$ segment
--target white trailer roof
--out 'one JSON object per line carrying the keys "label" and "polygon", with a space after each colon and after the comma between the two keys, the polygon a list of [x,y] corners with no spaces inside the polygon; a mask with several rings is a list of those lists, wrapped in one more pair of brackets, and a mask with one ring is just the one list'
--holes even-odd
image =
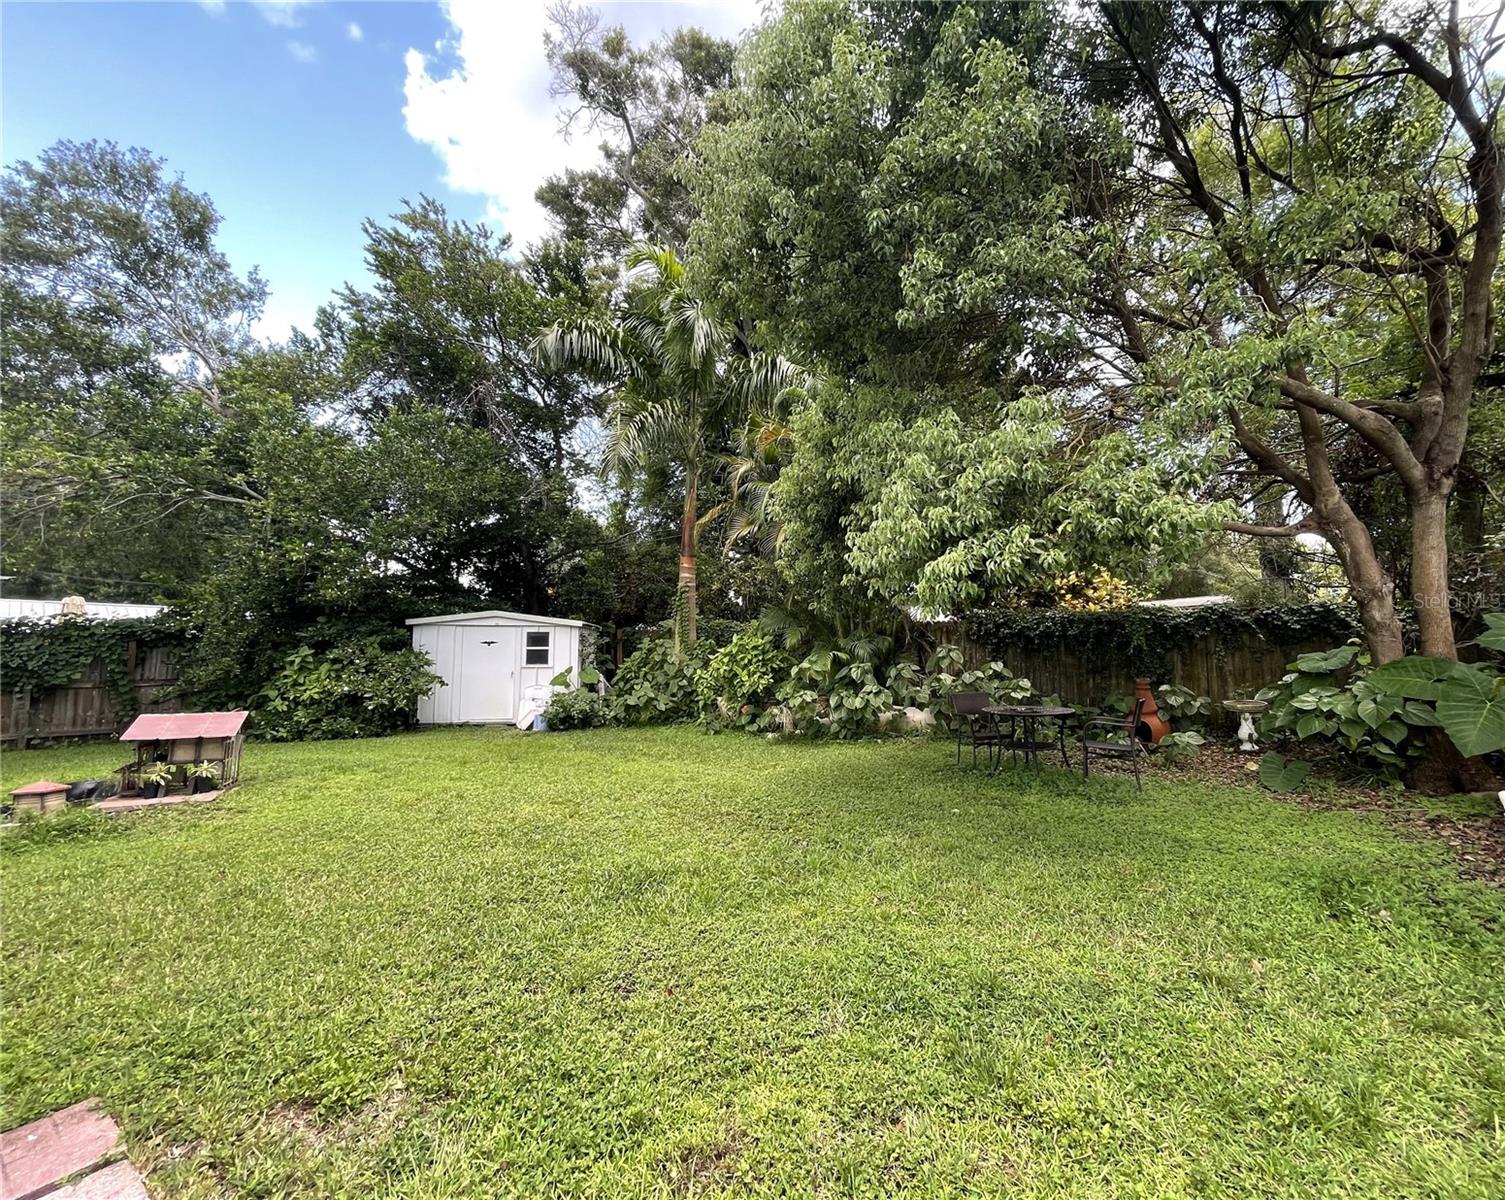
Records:
{"label": "white trailer roof", "polygon": [[[91,620],[106,620],[148,618],[153,617],[165,611],[167,606],[162,605],[113,602],[87,601],[84,616]],[[6,597],[0,600],[0,619],[58,617],[63,611],[63,600],[31,599]]]}
{"label": "white trailer roof", "polygon": [[502,610],[487,610],[476,612],[444,615],[428,617],[410,618],[406,620],[406,625],[453,624],[479,621],[499,618],[534,625],[553,625],[580,628],[590,624],[582,621],[513,612]]}

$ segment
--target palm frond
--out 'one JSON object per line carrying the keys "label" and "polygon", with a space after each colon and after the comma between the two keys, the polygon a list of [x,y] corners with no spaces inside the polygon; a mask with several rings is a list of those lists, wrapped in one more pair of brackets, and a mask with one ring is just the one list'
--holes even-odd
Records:
{"label": "palm frond", "polygon": [[553,369],[572,368],[605,381],[636,377],[642,373],[642,355],[633,344],[633,331],[610,322],[579,318],[558,322],[538,335],[530,346],[534,357],[541,366]]}
{"label": "palm frond", "polygon": [[685,268],[672,248],[644,243],[639,243],[630,248],[625,257],[625,263],[630,273],[648,267],[657,277],[658,281],[672,289],[682,285]]}

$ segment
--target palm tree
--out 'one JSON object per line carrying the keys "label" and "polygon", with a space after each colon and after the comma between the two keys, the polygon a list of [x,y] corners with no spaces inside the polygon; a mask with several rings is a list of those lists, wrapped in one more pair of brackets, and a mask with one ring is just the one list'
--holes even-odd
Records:
{"label": "palm tree", "polygon": [[614,319],[579,318],[558,323],[536,339],[533,353],[547,366],[576,369],[610,385],[603,470],[610,473],[676,470],[683,478],[684,494],[680,538],[676,646],[693,644],[696,637],[696,568],[700,522],[698,497],[701,483],[737,430],[755,409],[778,408],[804,384],[804,373],[780,357],[753,350],[737,325],[718,316],[686,289],[683,265],[671,249],[638,245],[626,257],[629,276],[622,312]]}
{"label": "palm tree", "polygon": [[753,410],[743,428],[738,446],[721,460],[727,495],[722,502],[701,516],[700,523],[703,528],[724,517],[726,526],[724,546],[729,551],[740,544],[752,543],[761,554],[773,556],[783,542],[784,528],[772,506],[773,486],[793,453],[793,435],[787,424],[787,414],[780,407],[774,410]]}

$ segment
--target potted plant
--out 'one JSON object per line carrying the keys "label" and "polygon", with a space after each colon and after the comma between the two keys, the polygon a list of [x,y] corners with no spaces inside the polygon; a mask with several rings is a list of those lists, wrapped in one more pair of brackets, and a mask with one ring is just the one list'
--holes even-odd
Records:
{"label": "potted plant", "polygon": [[193,794],[199,794],[215,790],[220,784],[220,769],[218,764],[207,760],[195,763],[188,768],[187,773],[189,777],[190,789]]}
{"label": "potted plant", "polygon": [[143,795],[147,798],[156,798],[166,793],[172,780],[173,768],[170,764],[163,762],[153,762],[142,769],[140,774]]}

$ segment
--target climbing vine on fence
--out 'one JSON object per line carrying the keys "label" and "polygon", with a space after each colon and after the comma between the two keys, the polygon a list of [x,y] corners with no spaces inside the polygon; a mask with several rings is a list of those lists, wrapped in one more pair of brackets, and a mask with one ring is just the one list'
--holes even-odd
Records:
{"label": "climbing vine on fence", "polygon": [[997,608],[978,610],[968,615],[963,624],[970,638],[998,657],[1006,659],[1009,648],[1053,644],[1066,644],[1085,656],[1124,662],[1138,674],[1160,674],[1173,653],[1187,648],[1200,638],[1211,636],[1219,647],[1232,647],[1250,633],[1279,646],[1325,639],[1336,646],[1359,632],[1355,614],[1344,606],[1320,603],[1262,608],[1227,605],[1208,605],[1191,608],[1134,607],[1104,612],[1072,612],[1061,609]]}
{"label": "climbing vine on fence", "polygon": [[84,677],[95,659],[102,663],[106,682],[119,715],[135,714],[138,695],[129,663],[128,647],[134,640],[140,654],[153,647],[180,647],[187,637],[182,625],[170,615],[154,618],[105,621],[92,621],[73,617],[19,618],[0,621],[0,642],[3,646],[5,690],[16,697],[30,691],[34,698],[47,690],[73,683]]}

